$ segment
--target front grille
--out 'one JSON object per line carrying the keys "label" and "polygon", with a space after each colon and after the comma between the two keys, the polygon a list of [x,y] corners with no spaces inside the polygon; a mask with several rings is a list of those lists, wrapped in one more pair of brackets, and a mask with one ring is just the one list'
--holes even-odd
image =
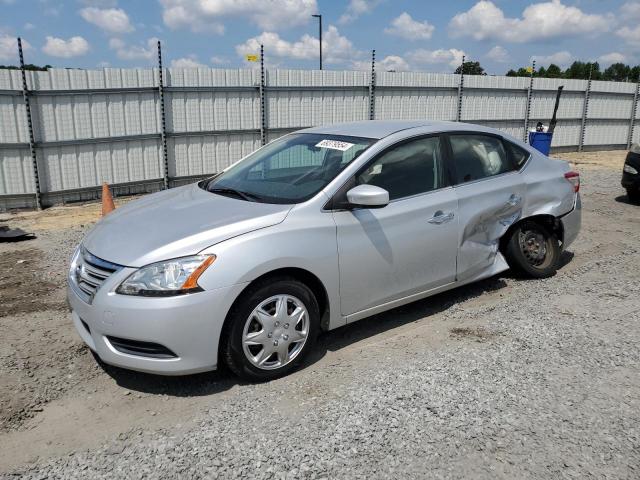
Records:
{"label": "front grille", "polygon": [[91,303],[95,294],[106,279],[114,273],[120,270],[122,266],[106,261],[95,256],[90,253],[86,249],[82,248],[75,265],[75,271],[72,273],[73,281],[76,287],[76,291],[83,300],[87,303]]}
{"label": "front grille", "polygon": [[176,354],[165,346],[156,343],[139,341],[108,336],[106,338],[114,348],[119,352],[131,355],[147,357],[159,359],[164,359],[177,358]]}

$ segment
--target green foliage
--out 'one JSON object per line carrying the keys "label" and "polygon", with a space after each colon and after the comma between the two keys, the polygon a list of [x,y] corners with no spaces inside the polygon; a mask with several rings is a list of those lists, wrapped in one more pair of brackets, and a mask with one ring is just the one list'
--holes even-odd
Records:
{"label": "green foliage", "polygon": [[[564,71],[557,65],[551,64],[546,68],[543,66],[534,73],[534,77],[549,78],[588,79],[590,72],[592,80],[601,80],[625,82],[625,81],[636,82],[640,80],[640,65],[632,67],[622,63],[616,63],[611,65],[602,72],[598,62],[588,62],[576,61]],[[521,67],[517,70],[511,69],[506,73],[506,76],[519,77],[529,77],[531,74],[527,67]]]}
{"label": "green foliage", "polygon": [[478,62],[466,61],[461,66],[457,67],[454,73],[460,74],[464,71],[464,75],[486,75],[484,68]]}
{"label": "green foliage", "polygon": [[[51,68],[53,67],[51,65],[39,66],[32,64],[25,64],[25,70],[32,71],[45,71]],[[15,69],[19,70],[20,68],[19,66],[9,65],[0,65],[0,69]]]}
{"label": "green foliage", "polygon": [[621,63],[614,63],[606,69],[603,73],[603,79],[613,81],[626,81],[630,76],[631,71],[631,67],[625,64]]}

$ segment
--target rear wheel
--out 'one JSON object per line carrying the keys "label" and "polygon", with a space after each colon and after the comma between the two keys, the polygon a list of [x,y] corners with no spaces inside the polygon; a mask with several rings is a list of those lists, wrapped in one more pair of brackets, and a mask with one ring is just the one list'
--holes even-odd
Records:
{"label": "rear wheel", "polygon": [[632,203],[640,203],[640,189],[634,189],[631,188],[627,189],[627,195],[629,199]]}
{"label": "rear wheel", "polygon": [[555,233],[539,223],[532,221],[524,221],[516,226],[506,244],[505,256],[511,269],[520,275],[533,278],[546,278],[554,275],[558,268],[561,254],[560,243]]}
{"label": "rear wheel", "polygon": [[222,354],[225,362],[233,372],[245,380],[254,381],[266,381],[286,375],[296,368],[312,348],[319,330],[319,309],[317,301],[311,290],[304,284],[292,278],[280,278],[256,285],[244,293],[231,310],[222,340]]}

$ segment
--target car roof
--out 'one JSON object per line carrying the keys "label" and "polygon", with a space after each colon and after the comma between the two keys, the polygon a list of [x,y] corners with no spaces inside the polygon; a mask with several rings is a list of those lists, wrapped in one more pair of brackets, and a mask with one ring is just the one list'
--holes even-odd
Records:
{"label": "car roof", "polygon": [[299,133],[307,133],[333,135],[341,135],[376,139],[380,139],[400,131],[417,128],[425,128],[430,131],[437,132],[449,130],[459,130],[461,129],[482,131],[487,129],[475,125],[453,122],[421,120],[370,120],[368,121],[349,122],[309,128],[296,132]]}

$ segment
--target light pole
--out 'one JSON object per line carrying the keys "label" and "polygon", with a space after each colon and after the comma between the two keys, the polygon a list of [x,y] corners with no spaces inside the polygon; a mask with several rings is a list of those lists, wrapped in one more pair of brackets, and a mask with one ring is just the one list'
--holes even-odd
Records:
{"label": "light pole", "polygon": [[322,62],[322,15],[320,14],[313,14],[312,17],[318,18],[319,22],[319,69],[321,70],[323,69]]}

